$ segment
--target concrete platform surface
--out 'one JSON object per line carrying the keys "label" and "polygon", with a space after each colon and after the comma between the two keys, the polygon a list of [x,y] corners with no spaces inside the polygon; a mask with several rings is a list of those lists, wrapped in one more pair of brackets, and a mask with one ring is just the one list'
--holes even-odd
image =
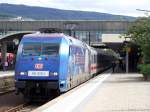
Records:
{"label": "concrete platform surface", "polygon": [[6,72],[0,71],[0,94],[2,94],[8,91],[11,91],[15,89],[15,85],[13,84],[15,84],[14,75],[14,71],[4,71]]}
{"label": "concrete platform surface", "polygon": [[0,78],[11,76],[14,76],[14,71],[0,71]]}
{"label": "concrete platform surface", "polygon": [[51,101],[39,108],[32,112],[84,112],[150,112],[150,82],[148,82],[144,81],[142,75],[140,74],[102,74],[104,75],[99,75],[99,76],[74,89],[70,91]]}
{"label": "concrete platform surface", "polygon": [[78,112],[150,112],[150,82],[143,81],[143,78],[141,74],[113,74],[99,87],[93,96],[85,103],[78,109]]}

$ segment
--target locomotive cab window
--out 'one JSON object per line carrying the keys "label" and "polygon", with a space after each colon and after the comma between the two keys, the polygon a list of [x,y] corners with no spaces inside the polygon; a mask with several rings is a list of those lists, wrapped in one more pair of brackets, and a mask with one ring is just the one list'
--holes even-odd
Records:
{"label": "locomotive cab window", "polygon": [[23,49],[22,54],[25,56],[37,56],[41,54],[41,47],[40,43],[24,43],[23,45]]}
{"label": "locomotive cab window", "polygon": [[42,55],[52,55],[57,56],[59,53],[59,44],[43,43],[45,44],[42,44]]}
{"label": "locomotive cab window", "polygon": [[44,55],[48,55],[57,56],[59,53],[59,44],[53,43],[24,43],[23,45],[23,49],[22,54],[25,56],[35,56]]}

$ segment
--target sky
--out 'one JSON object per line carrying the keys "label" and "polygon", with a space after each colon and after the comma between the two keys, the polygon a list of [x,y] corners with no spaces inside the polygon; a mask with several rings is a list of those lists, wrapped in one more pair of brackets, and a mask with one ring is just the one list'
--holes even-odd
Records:
{"label": "sky", "polygon": [[[105,13],[109,13],[119,15],[125,15],[138,17],[139,16],[146,16],[145,12],[143,11],[138,11],[135,9],[150,10],[150,0],[0,0],[0,3],[18,4],[22,4],[32,6],[37,6],[53,8],[69,10],[75,10],[88,11],[92,11]],[[150,12],[149,13],[150,15]]]}

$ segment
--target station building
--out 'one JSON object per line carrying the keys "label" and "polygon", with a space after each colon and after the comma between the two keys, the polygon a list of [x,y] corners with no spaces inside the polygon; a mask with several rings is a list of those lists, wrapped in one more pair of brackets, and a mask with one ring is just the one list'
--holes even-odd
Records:
{"label": "station building", "polygon": [[12,52],[15,54],[16,54],[19,41],[20,41],[23,35],[31,33],[36,32],[41,28],[57,28],[62,29],[64,33],[72,36],[87,43],[88,44],[95,47],[100,46],[106,44],[106,46],[111,48],[117,52],[120,53],[120,52],[125,41],[127,41],[124,37],[120,38],[122,34],[125,34],[130,26],[135,22],[133,21],[110,21],[82,20],[43,20],[45,21],[40,20],[36,21],[0,21],[0,42],[2,58],[2,62],[4,62],[6,60],[7,56],[6,57],[6,52]]}

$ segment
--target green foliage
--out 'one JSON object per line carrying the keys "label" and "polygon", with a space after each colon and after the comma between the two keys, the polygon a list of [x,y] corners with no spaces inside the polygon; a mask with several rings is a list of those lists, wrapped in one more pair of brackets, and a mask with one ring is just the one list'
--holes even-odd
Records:
{"label": "green foliage", "polygon": [[150,44],[146,44],[144,45],[143,46],[143,52],[144,56],[143,59],[144,57],[144,62],[145,64],[149,64],[150,62]]}
{"label": "green foliage", "polygon": [[149,75],[150,75],[150,64],[143,64],[141,67],[141,72],[144,76]]}
{"label": "green foliage", "polygon": [[128,32],[125,36],[128,38],[131,38],[133,41],[142,46],[145,44],[149,44],[150,42],[150,19],[140,19],[142,20],[137,20],[134,25],[129,28]]}
{"label": "green foliage", "polygon": [[143,18],[138,20],[137,20],[134,25],[130,27],[126,35],[124,36],[127,38],[129,38],[134,42],[141,47],[142,51],[141,50],[141,54],[143,54],[144,62],[146,64],[150,63],[150,51],[149,53],[150,47],[150,18]]}
{"label": "green foliage", "polygon": [[142,69],[143,64],[138,64],[137,67],[137,68],[140,72]]}

